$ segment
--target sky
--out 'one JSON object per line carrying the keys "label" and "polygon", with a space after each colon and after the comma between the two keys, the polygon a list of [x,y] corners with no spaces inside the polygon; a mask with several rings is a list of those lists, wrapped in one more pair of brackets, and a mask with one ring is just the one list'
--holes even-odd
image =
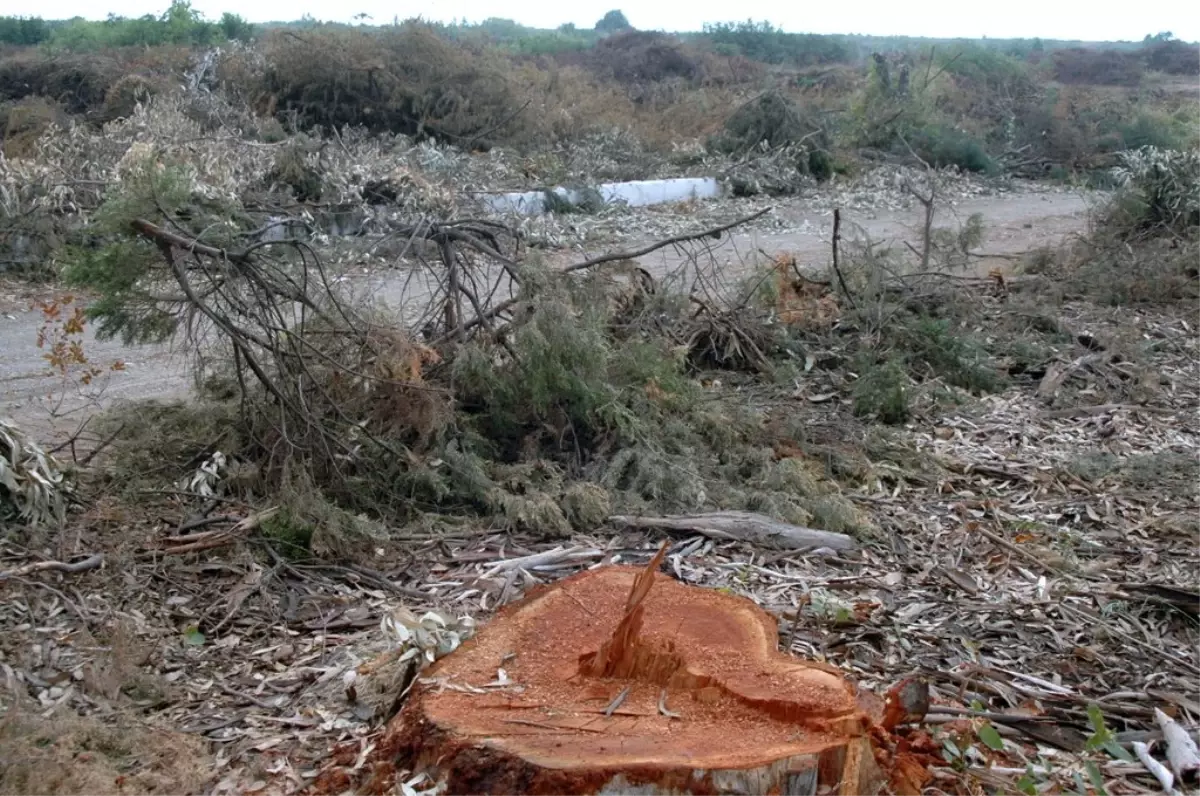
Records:
{"label": "sky", "polygon": [[[705,22],[767,20],[791,32],[926,36],[940,38],[1042,38],[1080,40],[1140,40],[1146,35],[1168,30],[1186,41],[1200,41],[1200,9],[1194,0],[1140,0],[1133,14],[1129,5],[1038,0],[1008,0],[994,3],[957,0],[861,0],[799,3],[792,0],[744,0],[733,5],[726,0],[693,0],[653,3],[624,0],[505,0],[258,0],[251,2],[228,0],[193,0],[193,7],[214,20],[229,10],[253,22],[297,19],[306,14],[321,20],[349,22],[358,12],[370,15],[375,25],[416,16],[438,21],[464,20],[475,22],[491,17],[508,18],[529,26],[552,28],[568,22],[588,29],[611,8],[620,8],[634,27],[647,30],[699,30]],[[171,0],[42,0],[34,5],[25,0],[0,0],[0,14],[26,15],[33,13],[50,20],[79,16],[100,20],[110,13],[125,16],[162,13]]]}

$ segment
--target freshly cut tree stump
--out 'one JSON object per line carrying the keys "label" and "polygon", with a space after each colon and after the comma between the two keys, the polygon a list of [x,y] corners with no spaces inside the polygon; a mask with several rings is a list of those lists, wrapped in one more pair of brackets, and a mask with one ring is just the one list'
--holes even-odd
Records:
{"label": "freshly cut tree stump", "polygon": [[833,669],[778,652],[776,620],[749,600],[680,583],[656,571],[666,545],[647,569],[612,567],[589,570],[540,590],[503,609],[468,642],[427,669],[376,749],[376,786],[382,787],[379,764],[386,760],[392,770],[423,771],[453,794],[744,793],[754,794],[877,793],[885,778],[876,763],[871,739],[873,722],[858,704],[854,688]]}

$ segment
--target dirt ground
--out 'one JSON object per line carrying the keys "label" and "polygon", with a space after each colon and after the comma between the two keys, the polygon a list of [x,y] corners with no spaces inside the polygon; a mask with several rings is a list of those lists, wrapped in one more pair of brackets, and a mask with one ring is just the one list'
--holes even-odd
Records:
{"label": "dirt ground", "polygon": [[[1127,732],[1144,732],[1160,704],[1182,716],[1197,709],[1186,685],[1199,675],[1194,624],[1137,591],[1138,583],[1196,583],[1196,453],[1200,448],[1194,321],[1177,309],[1128,309],[1067,302],[1050,310],[1063,328],[1049,362],[1091,361],[1056,404],[1039,395],[1039,376],[1017,377],[1003,392],[943,406],[900,428],[870,426],[851,415],[841,374],[817,367],[801,389],[737,393],[773,426],[804,427],[808,437],[775,448],[774,455],[838,481],[839,495],[875,529],[853,552],[826,558],[685,533],[671,540],[665,568],[682,582],[750,597],[780,620],[785,650],[835,664],[877,694],[916,671],[930,677],[935,703],[960,711],[978,703],[992,710],[1037,710],[1054,743],[1037,748],[1003,722],[1003,750],[978,741],[977,727],[958,713],[934,714],[929,731],[964,754],[935,773],[934,793],[982,792],[982,782],[1007,793],[1027,768],[1047,792],[1096,771],[1114,796],[1147,791],[1145,772],[1086,750],[1089,705],[1099,701]],[[104,552],[102,569],[6,575],[0,584],[0,750],[0,792],[99,793],[311,794],[344,792],[366,768],[398,689],[394,672],[369,667],[390,644],[379,623],[399,606],[486,621],[495,608],[529,588],[602,563],[644,564],[664,536],[615,525],[557,540],[447,519],[448,527],[406,527],[358,559],[289,561],[273,551],[278,539],[246,539],[197,554],[164,554],[164,540],[217,534],[263,506],[234,496],[208,506],[167,489],[130,504],[99,490],[64,535],[18,544],[0,538],[0,573],[48,559],[66,561]],[[12,289],[0,321],[4,411],[41,436],[68,434],[95,408],[115,401],[187,394],[183,358],[167,349],[87,341],[93,360],[123,358],[129,369],[114,374],[104,393],[51,424],[41,396],[56,389],[34,343],[42,318]],[[981,251],[1000,256],[1052,245],[1086,228],[1088,198],[1072,193],[1013,193],[967,199],[954,208],[959,218],[981,212],[989,232]],[[813,266],[826,263],[832,218],[784,201],[775,211],[804,233],[734,235],[715,250],[734,272],[782,249]],[[914,240],[919,211],[845,215],[878,241]],[[397,303],[423,293],[401,271],[361,275],[364,287]],[[978,299],[984,329],[1037,305],[1013,307],[991,296]],[[668,250],[642,263],[661,275],[680,260]],[[1013,261],[981,258],[980,270]]]}
{"label": "dirt ground", "polygon": [[[123,399],[165,398],[186,395],[191,386],[183,356],[167,346],[124,347],[119,341],[98,341],[90,328],[83,346],[91,360],[102,365],[121,359],[126,369],[103,378],[88,390],[64,390],[61,378],[47,373],[46,363],[35,343],[43,318],[39,311],[31,308],[32,293],[13,286],[0,286],[0,415],[10,417],[38,438],[52,442],[67,438],[97,409]],[[937,217],[937,226],[953,226],[974,213],[981,213],[988,232],[982,254],[1013,254],[1055,244],[1085,228],[1089,200],[1084,194],[1068,192],[1030,192],[1018,191],[965,199]],[[738,232],[713,245],[713,258],[726,275],[750,270],[767,253],[792,252],[800,265],[826,266],[833,218],[829,212],[814,212],[803,200],[779,200],[773,212],[789,228],[805,231],[780,234]],[[885,245],[912,238],[921,220],[920,208],[904,211],[844,212],[842,237],[853,237],[855,224],[872,240]],[[422,304],[430,289],[417,274],[393,270],[360,276],[360,288],[393,305]],[[641,260],[644,267],[657,277],[679,265],[683,255],[669,247]],[[982,274],[994,267],[1010,269],[1011,259],[981,257],[976,265]],[[630,239],[621,247],[629,251],[651,241]],[[554,259],[566,263],[578,256],[562,254]],[[738,212],[730,208],[730,219]]]}

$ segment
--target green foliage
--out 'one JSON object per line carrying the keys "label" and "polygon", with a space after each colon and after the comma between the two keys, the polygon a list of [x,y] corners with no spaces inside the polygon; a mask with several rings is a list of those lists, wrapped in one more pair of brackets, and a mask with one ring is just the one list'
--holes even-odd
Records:
{"label": "green foliage", "polygon": [[36,17],[0,17],[0,43],[21,46],[31,46],[41,44],[49,40],[51,35],[51,28],[43,19]]}
{"label": "green foliage", "polygon": [[1194,238],[1200,230],[1200,150],[1182,151],[1166,151],[1144,146],[1140,150],[1120,153],[1121,165],[1113,171],[1120,186],[1109,207],[1105,225],[1108,229],[1127,236],[1152,231],[1185,238]]}
{"label": "green foliage", "polygon": [[544,438],[543,449],[574,455],[607,444],[632,443],[647,437],[654,423],[663,419],[668,409],[686,401],[692,387],[684,376],[682,363],[669,355],[658,342],[631,339],[618,346],[607,332],[608,306],[600,297],[573,294],[565,285],[553,285],[529,298],[539,306],[532,319],[518,329],[510,346],[516,357],[498,363],[489,352],[473,345],[456,358],[454,378],[461,405],[474,415],[474,428],[493,445],[499,457],[513,460],[532,439]]}
{"label": "green foliage", "polygon": [[1094,703],[1089,703],[1087,709],[1088,718],[1093,730],[1092,735],[1087,739],[1086,748],[1090,750],[1102,749],[1110,754],[1113,758],[1129,763],[1136,763],[1135,758],[1118,743],[1112,731],[1107,727],[1101,709]]}
{"label": "green foliage", "polygon": [[830,143],[817,119],[805,113],[800,107],[778,91],[772,90],[739,107],[726,121],[722,131],[711,138],[709,146],[717,151],[734,154],[741,154],[760,147],[772,149],[806,144],[810,149],[826,146]]}
{"label": "green foliage", "polygon": [[301,139],[295,139],[279,149],[275,157],[272,169],[267,175],[270,182],[290,188],[295,198],[301,202],[316,202],[320,200],[324,187],[321,173],[308,161],[306,143]]}
{"label": "green foliage", "polygon": [[611,34],[631,30],[632,27],[621,10],[610,10],[594,25],[595,29],[598,33],[605,34]]}
{"label": "green foliage", "polygon": [[88,225],[93,242],[89,245],[69,247],[63,254],[65,280],[70,285],[96,291],[98,297],[88,308],[88,317],[97,321],[97,335],[101,340],[119,336],[125,344],[166,341],[173,335],[182,319],[182,303],[160,301],[157,297],[178,289],[174,274],[165,273],[161,252],[152,242],[136,236],[131,223],[139,218],[160,224],[165,220],[193,225],[199,241],[222,248],[232,242],[231,219],[238,217],[234,209],[195,194],[188,172],[149,156],[132,164],[123,181],[111,187]]}
{"label": "green foliage", "polygon": [[935,167],[956,166],[967,171],[980,172],[989,172],[994,170],[994,163],[985,150],[982,143],[962,130],[945,124],[935,124],[920,129],[914,132],[909,142],[917,153],[928,163]]}
{"label": "green foliage", "polygon": [[93,52],[109,48],[175,45],[205,46],[232,40],[248,41],[254,37],[254,27],[237,14],[226,12],[219,22],[209,22],[185,0],[175,0],[163,14],[129,18],[110,15],[104,21],[92,21],[78,17],[60,22],[47,22],[39,18],[0,17],[0,42],[19,45],[45,45],[58,50]]}
{"label": "green foliage", "polygon": [[891,357],[880,363],[863,358],[857,368],[859,375],[852,388],[853,410],[856,416],[877,418],[880,422],[891,425],[904,423],[910,416],[909,393],[909,377],[901,359],[897,357]]}
{"label": "green foliage", "polygon": [[719,52],[729,55],[737,55],[771,64],[785,64],[793,66],[809,66],[851,62],[857,53],[846,37],[825,35],[788,33],[766,21],[760,22],[749,20],[745,22],[706,24],[703,29],[703,37]]}
{"label": "green foliage", "polygon": [[905,353],[908,367],[915,371],[925,371],[926,375],[940,377],[950,384],[976,394],[994,392],[1003,387],[1003,380],[987,360],[986,352],[965,329],[955,327],[950,320],[921,315],[911,321],[897,324],[893,343]]}

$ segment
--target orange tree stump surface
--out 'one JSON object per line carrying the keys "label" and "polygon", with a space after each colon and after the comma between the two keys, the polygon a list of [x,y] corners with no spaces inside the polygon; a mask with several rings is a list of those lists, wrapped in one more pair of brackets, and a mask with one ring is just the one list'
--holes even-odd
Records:
{"label": "orange tree stump surface", "polygon": [[[446,782],[450,793],[594,793],[612,791],[648,793],[758,793],[873,792],[881,781],[868,733],[869,720],[857,703],[854,688],[833,669],[778,652],[776,620],[749,600],[683,584],[650,569],[610,567],[587,571],[537,591],[502,610],[470,641],[426,670],[402,711],[392,721],[379,750],[399,768],[425,772]],[[623,690],[625,697],[606,715]]]}

